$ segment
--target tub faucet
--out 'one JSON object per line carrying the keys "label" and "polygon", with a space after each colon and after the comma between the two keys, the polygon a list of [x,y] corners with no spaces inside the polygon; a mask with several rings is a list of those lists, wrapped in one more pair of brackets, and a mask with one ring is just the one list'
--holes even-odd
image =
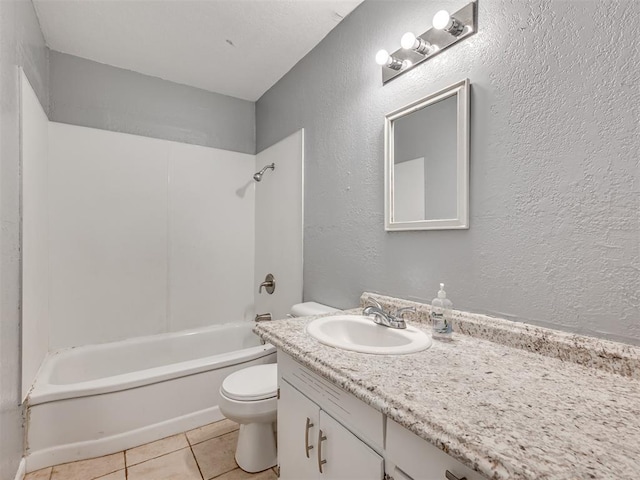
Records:
{"label": "tub faucet", "polygon": [[406,307],[398,309],[395,314],[385,311],[377,301],[373,299],[368,299],[369,304],[364,307],[363,312],[363,316],[372,316],[373,321],[377,324],[391,328],[400,329],[405,329],[407,326],[403,315],[408,311],[415,312],[415,307]]}
{"label": "tub faucet", "polygon": [[266,292],[269,294],[273,294],[273,293],[275,289],[275,279],[273,275],[269,273],[265,278],[265,281],[260,284],[259,289],[259,293],[262,293],[262,289],[265,288]]}
{"label": "tub faucet", "polygon": [[272,316],[271,313],[266,313],[262,314],[256,314],[254,321],[258,323],[261,322],[266,321],[270,321],[272,320]]}

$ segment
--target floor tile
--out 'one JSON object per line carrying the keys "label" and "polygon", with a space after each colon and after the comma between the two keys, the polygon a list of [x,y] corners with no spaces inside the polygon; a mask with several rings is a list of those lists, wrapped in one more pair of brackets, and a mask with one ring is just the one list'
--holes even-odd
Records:
{"label": "floor tile", "polygon": [[169,437],[128,450],[125,452],[126,458],[126,464],[128,467],[181,449],[188,447],[189,445],[184,434],[181,434]]}
{"label": "floor tile", "polygon": [[92,480],[105,475],[125,468],[123,451],[118,453],[102,457],[65,464],[53,467],[51,480]]}
{"label": "floor tile", "polygon": [[207,480],[237,468],[237,465],[234,458],[238,435],[238,431],[235,431],[197,444],[192,447],[194,453],[205,480]]}
{"label": "floor tile", "polygon": [[201,480],[202,478],[192,452],[190,448],[186,448],[127,468],[127,480]]}
{"label": "floor tile", "polygon": [[225,418],[224,420],[207,425],[190,431],[186,433],[189,443],[192,445],[229,433],[239,428],[238,424]]}
{"label": "floor tile", "polygon": [[43,469],[35,471],[30,473],[25,476],[24,480],[49,480],[51,476],[52,468],[53,467],[48,467]]}
{"label": "floor tile", "polygon": [[124,469],[101,477],[95,480],[126,480],[126,474]]}
{"label": "floor tile", "polygon": [[215,480],[277,480],[276,474],[270,469],[254,474],[248,473],[239,468],[231,471],[220,476],[215,478]]}

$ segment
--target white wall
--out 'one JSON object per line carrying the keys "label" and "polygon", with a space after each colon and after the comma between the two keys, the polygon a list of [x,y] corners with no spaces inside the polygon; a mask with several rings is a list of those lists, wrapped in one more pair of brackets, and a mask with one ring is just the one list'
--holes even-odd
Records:
{"label": "white wall", "polygon": [[147,138],[55,123],[50,125],[51,295],[52,347],[74,346],[120,339],[138,335],[158,333],[166,330],[167,252],[167,211],[168,195],[167,186],[168,150],[162,142]]}
{"label": "white wall", "polygon": [[251,155],[172,142],[169,161],[169,293],[169,329],[173,331],[216,323],[235,322],[252,317],[253,308],[254,222],[254,192],[252,179],[255,157]]}
{"label": "white wall", "polygon": [[26,397],[41,364],[48,351],[49,339],[49,297],[48,293],[49,269],[48,235],[48,118],[25,74],[21,70],[21,116],[22,194],[22,249],[23,254],[22,269],[22,399]]}
{"label": "white wall", "polygon": [[[300,130],[256,155],[256,171],[267,165],[275,162],[275,170],[266,170],[261,182],[255,183],[256,193],[255,295],[256,313],[271,313],[274,318],[284,318],[293,304],[302,302],[303,253],[302,249],[303,231],[303,196],[304,130]],[[258,295],[258,286],[268,273],[273,273],[276,283],[276,289],[271,296],[264,290]]]}
{"label": "white wall", "polygon": [[21,284],[22,278],[22,209],[20,127],[20,81],[19,68],[23,67],[46,112],[49,108],[49,65],[48,52],[32,2],[28,0],[12,1],[0,1],[0,293],[0,480],[13,480],[24,452],[24,406],[22,402],[21,325],[23,317]]}
{"label": "white wall", "polygon": [[50,163],[51,348],[114,341],[130,337],[240,320],[246,317],[252,301],[254,200],[251,189],[238,194],[253,173],[254,156],[250,155],[125,134],[55,123],[50,123]]}

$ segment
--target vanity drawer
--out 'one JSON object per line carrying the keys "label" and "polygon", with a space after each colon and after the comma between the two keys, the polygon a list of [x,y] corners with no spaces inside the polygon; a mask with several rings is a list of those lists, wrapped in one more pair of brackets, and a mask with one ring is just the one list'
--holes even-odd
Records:
{"label": "vanity drawer", "polygon": [[[456,478],[470,480],[487,480],[484,476],[470,469],[449,455],[390,419],[387,419],[386,450],[388,460],[413,480],[445,480],[447,470]],[[401,474],[398,478],[403,478]]]}
{"label": "vanity drawer", "polygon": [[383,446],[383,438],[384,418],[383,414],[377,411],[351,394],[345,391],[306,368],[287,355],[279,351],[278,358],[279,376],[285,379],[298,390],[317,404],[323,410],[328,413],[377,451],[381,453]]}

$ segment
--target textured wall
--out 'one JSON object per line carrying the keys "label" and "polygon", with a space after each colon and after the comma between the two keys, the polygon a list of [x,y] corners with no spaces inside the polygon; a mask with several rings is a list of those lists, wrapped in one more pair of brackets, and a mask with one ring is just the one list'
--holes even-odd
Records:
{"label": "textured wall", "polygon": [[246,153],[255,154],[255,103],[187,86],[65,54],[51,51],[50,58],[51,95],[50,120],[59,122],[151,137]]}
{"label": "textured wall", "polygon": [[[640,344],[640,172],[638,152],[640,145],[640,54],[636,35],[625,33],[640,31],[640,3],[633,1],[480,0],[478,34],[382,87],[374,56],[379,47],[394,50],[405,30],[423,31],[438,8],[458,9],[466,1],[394,2],[368,0],[347,17],[329,36],[257,102],[257,151],[303,126],[306,132],[305,239],[305,297],[341,307],[356,305],[361,291],[368,290],[430,302],[441,280],[457,308]],[[472,81],[471,130],[471,228],[467,231],[383,232],[383,117],[387,112],[467,77]]]}
{"label": "textured wall", "polygon": [[14,478],[22,453],[23,444],[22,411],[20,404],[20,188],[19,117],[19,66],[23,67],[43,106],[48,109],[48,55],[31,0],[1,0],[0,5],[0,238],[0,480],[10,480]]}

